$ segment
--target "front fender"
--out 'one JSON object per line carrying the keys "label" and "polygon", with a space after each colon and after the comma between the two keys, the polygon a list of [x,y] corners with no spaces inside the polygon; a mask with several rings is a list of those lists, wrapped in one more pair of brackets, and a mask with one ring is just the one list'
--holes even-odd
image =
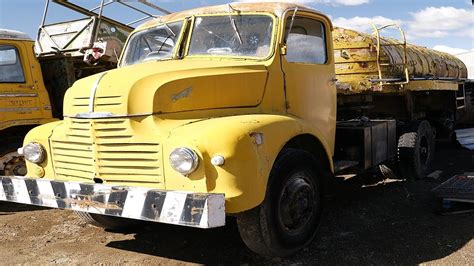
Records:
{"label": "front fender", "polygon": [[27,176],[33,178],[40,178],[45,177],[54,178],[54,172],[50,157],[52,153],[49,143],[49,138],[53,132],[54,128],[63,123],[63,121],[56,121],[38,126],[29,131],[25,137],[24,141],[24,145],[25,145],[31,142],[35,142],[41,144],[46,150],[46,159],[42,164],[38,165],[26,161],[27,169]]}
{"label": "front fender", "polygon": [[[163,146],[164,165],[166,189],[173,190],[182,190],[198,192],[225,193],[226,197],[226,213],[238,213],[258,206],[264,199],[269,175],[277,156],[287,142],[294,137],[303,134],[311,134],[320,140],[326,150],[326,154],[331,155],[331,150],[325,141],[317,131],[307,126],[300,119],[282,115],[242,115],[238,116],[211,119],[193,123],[179,127],[173,130]],[[201,162],[196,172],[187,177],[183,176],[172,169],[169,163],[169,155],[173,149],[185,146],[192,148],[200,155]],[[222,155],[225,159],[225,164],[221,166],[215,166],[210,163],[211,158],[216,155]],[[255,138],[255,133],[259,133],[263,138],[263,144],[258,144]]]}

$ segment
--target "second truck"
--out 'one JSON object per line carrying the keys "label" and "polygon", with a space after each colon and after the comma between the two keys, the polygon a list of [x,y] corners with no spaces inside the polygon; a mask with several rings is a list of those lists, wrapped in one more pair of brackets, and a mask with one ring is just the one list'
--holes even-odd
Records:
{"label": "second truck", "polygon": [[341,170],[359,172],[391,160],[399,165],[404,178],[421,178],[429,171],[437,138],[450,138],[457,118],[465,112],[463,80],[466,76],[466,67],[452,56],[393,40],[342,29],[334,29],[327,15],[303,6],[280,3],[233,3],[170,14],[148,22],[136,29],[129,37],[117,68],[78,81],[67,91],[64,102],[64,120],[40,126],[29,132],[20,151],[27,158],[28,177],[2,177],[0,200],[74,210],[87,221],[106,227],[118,227],[140,220],[203,228],[224,227],[226,216],[235,216],[241,237],[251,250],[270,257],[291,255],[313,240],[322,214],[324,190],[336,172]]}

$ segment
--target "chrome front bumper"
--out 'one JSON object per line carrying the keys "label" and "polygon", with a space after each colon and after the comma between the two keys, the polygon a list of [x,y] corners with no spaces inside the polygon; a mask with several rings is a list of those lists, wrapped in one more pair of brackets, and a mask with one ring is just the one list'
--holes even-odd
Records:
{"label": "chrome front bumper", "polygon": [[225,225],[225,201],[224,194],[192,193],[193,192],[159,190],[140,187],[127,187],[88,183],[66,182],[43,179],[33,179],[22,177],[12,177],[0,176],[2,183],[0,187],[0,201],[5,201],[47,207],[65,209],[104,215],[178,225],[201,228],[213,228]]}

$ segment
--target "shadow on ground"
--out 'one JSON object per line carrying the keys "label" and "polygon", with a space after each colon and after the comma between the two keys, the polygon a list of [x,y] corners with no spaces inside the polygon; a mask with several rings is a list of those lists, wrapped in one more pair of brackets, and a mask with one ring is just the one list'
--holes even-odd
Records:
{"label": "shadow on ground", "polygon": [[49,210],[49,208],[42,207],[30,205],[8,202],[0,202],[0,216],[7,215],[9,215],[20,212],[24,212],[42,210]]}
{"label": "shadow on ground", "polygon": [[297,263],[308,264],[314,262],[326,264],[417,264],[443,258],[454,253],[474,238],[474,214],[469,214],[450,216],[442,216],[436,213],[440,206],[440,201],[429,192],[443,181],[455,174],[465,172],[474,172],[473,151],[450,147],[444,147],[437,155],[434,170],[443,170],[443,175],[438,179],[427,179],[415,182],[406,182],[380,183],[374,186],[363,186],[368,183],[377,183],[381,178],[355,178],[339,186],[334,195],[328,198],[326,212],[317,237],[311,245],[293,257],[285,259],[259,257],[248,250],[240,239],[234,220],[229,219],[227,227],[210,230],[203,230],[156,224],[147,224],[135,234],[135,240],[129,240],[110,242],[109,247],[194,263],[211,264],[282,264]]}

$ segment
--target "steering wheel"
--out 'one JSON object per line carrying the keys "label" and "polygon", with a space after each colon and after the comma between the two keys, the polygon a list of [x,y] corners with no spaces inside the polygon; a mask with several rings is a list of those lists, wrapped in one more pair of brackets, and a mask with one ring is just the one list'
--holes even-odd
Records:
{"label": "steering wheel", "polygon": [[161,50],[163,51],[153,51],[147,54],[144,59],[143,61],[158,60],[166,57],[171,56],[171,52],[169,51],[165,51]]}
{"label": "steering wheel", "polygon": [[207,53],[210,54],[231,54],[233,50],[229,47],[215,47],[207,50]]}

